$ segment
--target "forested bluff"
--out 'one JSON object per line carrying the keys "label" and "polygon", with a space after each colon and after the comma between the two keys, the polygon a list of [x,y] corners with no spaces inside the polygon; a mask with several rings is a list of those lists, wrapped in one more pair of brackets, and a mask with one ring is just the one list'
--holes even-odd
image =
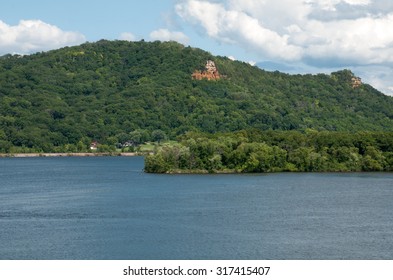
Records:
{"label": "forested bluff", "polygon": [[[31,153],[118,152],[137,151],[145,142],[151,142],[151,151],[155,153],[146,158],[146,172],[173,172],[181,170],[207,172],[333,171],[392,171],[393,99],[364,83],[348,69],[328,74],[306,75],[290,75],[278,72],[268,72],[248,64],[213,55],[202,50],[172,42],[134,42],[101,40],[97,42],[29,55],[7,55],[0,57],[0,153]],[[168,145],[165,140],[173,140]]]}

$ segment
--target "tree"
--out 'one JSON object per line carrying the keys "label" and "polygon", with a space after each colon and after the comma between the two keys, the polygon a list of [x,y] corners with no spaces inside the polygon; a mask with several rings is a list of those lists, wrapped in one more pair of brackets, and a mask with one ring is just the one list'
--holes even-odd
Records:
{"label": "tree", "polygon": [[162,141],[167,139],[167,137],[166,133],[162,130],[154,130],[152,133],[152,137],[153,141],[155,141],[159,143]]}
{"label": "tree", "polygon": [[148,155],[145,159],[145,169],[144,167],[145,172],[150,173],[166,173],[170,169],[167,163],[163,157],[161,153],[158,153],[154,155]]}
{"label": "tree", "polygon": [[374,146],[367,146],[365,150],[365,153],[363,159],[362,170],[365,171],[383,171],[384,169],[385,164],[386,166],[385,158],[381,151],[377,150]]}
{"label": "tree", "polygon": [[[132,142],[134,146],[136,146],[142,143],[142,135],[140,131],[136,130],[134,131],[129,133],[128,138],[127,142],[128,141],[131,141]],[[126,142],[125,140],[124,142]]]}

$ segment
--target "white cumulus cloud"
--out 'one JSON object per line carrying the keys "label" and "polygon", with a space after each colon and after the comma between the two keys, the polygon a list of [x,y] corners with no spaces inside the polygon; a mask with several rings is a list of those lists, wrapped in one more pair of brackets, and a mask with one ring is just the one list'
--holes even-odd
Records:
{"label": "white cumulus cloud", "polygon": [[[303,61],[314,64],[323,63],[341,64],[345,65],[349,63],[360,64],[393,63],[393,32],[390,31],[393,25],[393,9],[384,13],[375,12],[373,7],[375,2],[380,2],[379,7],[383,6],[383,0],[319,0],[224,0],[220,1],[212,0],[185,0],[175,5],[176,12],[183,20],[192,24],[208,36],[223,43],[235,44],[256,53],[263,59],[276,59],[284,61]],[[342,15],[347,11],[351,14],[351,18],[346,18]],[[363,13],[354,13],[360,9]],[[391,4],[386,6],[391,8]],[[326,17],[331,14],[331,18]]]}
{"label": "white cumulus cloud", "polygon": [[346,4],[356,6],[363,6],[371,4],[371,0],[312,0],[307,3],[310,3],[314,4],[318,6],[324,10],[331,11],[336,11],[336,6],[340,4]]}
{"label": "white cumulus cloud", "polygon": [[[304,65],[313,69],[336,69],[349,68],[358,70],[369,81],[379,89],[388,94],[392,94],[393,60],[393,2],[389,0],[178,0],[175,11],[182,21],[191,25],[200,33],[222,44],[228,44],[235,45],[252,52],[262,61],[274,61],[278,63],[289,63],[293,65]],[[372,75],[370,73],[377,70],[378,74]]]}
{"label": "white cumulus cloud", "polygon": [[40,20],[22,20],[16,25],[12,26],[0,20],[0,54],[11,53],[18,53],[25,54],[53,49],[65,46],[76,45],[85,42],[85,37],[81,34],[76,32],[64,31],[57,27],[44,22]]}
{"label": "white cumulus cloud", "polygon": [[343,2],[345,2],[351,5],[368,5],[372,3],[372,1],[370,0],[343,0]]}
{"label": "white cumulus cloud", "polygon": [[[299,34],[291,34],[294,43],[302,46],[305,51],[305,57],[310,57],[318,61],[319,59],[328,58],[353,64],[358,64],[393,63],[393,33],[389,31],[393,25],[393,13],[382,17],[374,17],[370,16],[351,20],[344,20],[325,22],[321,22],[314,20],[310,21]],[[312,38],[320,38],[320,43],[313,43]]]}
{"label": "white cumulus cloud", "polygon": [[176,31],[171,31],[167,29],[159,29],[150,33],[150,37],[152,40],[169,41],[176,41],[183,44],[187,44],[189,40],[189,39],[184,33]]}
{"label": "white cumulus cloud", "polygon": [[127,32],[123,32],[125,33],[121,33],[119,38],[120,40],[131,41],[136,41],[137,39],[137,38],[133,33]]}
{"label": "white cumulus cloud", "polygon": [[248,4],[248,6],[242,6],[239,1],[236,9],[229,8],[222,3],[194,0],[190,0],[176,5],[177,14],[183,19],[203,28],[207,35],[219,41],[232,44],[236,44],[251,50],[258,52],[264,52],[267,56],[272,57],[281,58],[287,60],[293,60],[300,59],[302,55],[302,49],[297,46],[288,44],[288,36],[279,34],[276,30],[270,29],[261,23],[258,17],[251,15],[240,8],[244,7],[254,11],[254,6],[260,6],[256,1],[245,1],[244,5]]}

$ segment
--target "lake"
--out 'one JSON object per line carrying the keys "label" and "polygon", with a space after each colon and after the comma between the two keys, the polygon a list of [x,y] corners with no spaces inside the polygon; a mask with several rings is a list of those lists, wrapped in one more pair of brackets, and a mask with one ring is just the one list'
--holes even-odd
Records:
{"label": "lake", "polygon": [[220,259],[299,259],[304,260],[327,259],[393,259],[393,173],[291,173],[236,175],[161,175],[143,173],[143,157],[61,157],[55,158],[0,158],[0,259],[54,259],[65,260],[82,259],[114,260],[123,259]]}

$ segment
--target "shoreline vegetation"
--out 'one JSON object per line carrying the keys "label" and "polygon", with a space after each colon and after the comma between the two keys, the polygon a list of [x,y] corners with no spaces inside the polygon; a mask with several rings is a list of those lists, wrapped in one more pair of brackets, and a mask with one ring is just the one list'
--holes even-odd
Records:
{"label": "shoreline vegetation", "polygon": [[201,174],[212,173],[216,174],[239,173],[264,173],[287,172],[393,172],[393,132],[360,132],[354,133],[321,131],[309,130],[303,133],[295,131],[271,131],[249,130],[234,133],[221,133],[213,134],[190,132],[180,137],[178,142],[159,146],[153,153],[146,156],[144,170],[148,173],[187,174]]}
{"label": "shoreline vegetation", "polygon": [[137,156],[141,156],[144,154],[125,152],[108,152],[104,153],[6,153],[0,153],[0,158],[23,158],[44,157],[90,157],[109,156],[121,156],[130,157]]}
{"label": "shoreline vegetation", "polygon": [[64,157],[145,156],[144,169],[146,173],[184,174],[229,174],[252,173],[303,172],[393,172],[393,132],[337,132],[308,130],[303,132],[295,131],[263,131],[255,129],[235,132],[208,134],[200,132],[189,132],[178,137],[176,141],[170,140],[155,142],[147,142],[133,147],[131,151],[106,151],[62,152],[0,153],[0,158]]}
{"label": "shoreline vegetation", "polygon": [[393,172],[393,132],[335,132],[308,130],[304,132],[292,131],[263,131],[254,129],[235,132],[208,134],[200,132],[190,132],[178,137],[177,141],[169,140],[153,143],[149,142],[133,147],[133,151],[104,151],[62,152],[0,153],[0,158],[64,157],[145,156],[144,171],[148,173],[187,174],[228,174],[251,173],[302,172]]}

